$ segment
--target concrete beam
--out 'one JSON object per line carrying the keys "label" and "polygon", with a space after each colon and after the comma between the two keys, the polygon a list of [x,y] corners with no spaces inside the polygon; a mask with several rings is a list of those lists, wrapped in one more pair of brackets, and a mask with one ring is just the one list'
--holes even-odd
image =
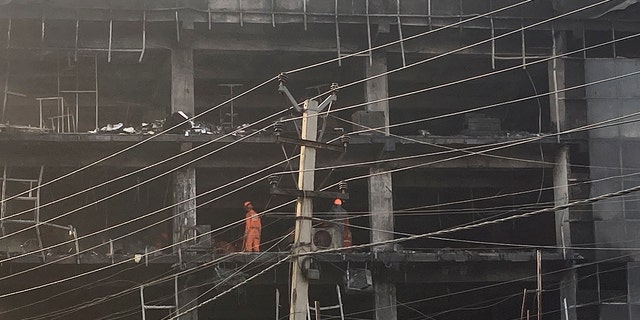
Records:
{"label": "concrete beam", "polygon": [[[141,11],[146,10],[146,19],[150,22],[175,22],[175,12],[179,13],[180,19],[190,23],[207,23],[258,24],[280,24],[293,23],[302,24],[305,20],[309,23],[333,24],[335,8],[333,1],[317,1],[309,2],[305,13],[301,0],[277,1],[273,8],[271,0],[245,1],[241,11],[236,0],[214,0],[208,5],[207,1],[194,0],[189,4],[182,0],[178,9],[174,1],[136,1],[120,2],[116,5],[102,1],[67,1],[63,3],[48,1],[46,9],[47,19],[56,19],[96,21],[107,21],[111,19],[122,21],[140,21],[142,17]],[[470,15],[484,13],[498,8],[489,6],[489,2],[466,0],[461,2],[453,1],[433,1],[430,19],[428,15],[427,0],[401,2],[401,16],[403,24],[419,26],[442,26],[460,21],[459,15]],[[525,26],[531,20],[538,21],[556,14],[546,2],[535,1],[518,9],[494,15],[496,28],[518,28],[524,16],[519,12],[526,12]],[[1,6],[0,19],[12,18],[17,19],[40,19],[43,11],[43,4],[15,1],[10,5]],[[339,2],[340,24],[366,24],[366,18],[364,1]],[[397,20],[397,10],[395,4],[379,6],[371,6],[370,18],[373,24],[395,24]],[[580,26],[585,19],[564,19],[560,22],[556,22],[556,26],[562,26],[563,30],[571,30]],[[616,23],[616,31],[637,30],[637,22],[624,20]],[[465,24],[464,28],[491,28],[487,19],[478,19]],[[590,19],[589,27],[610,30],[610,21]],[[543,25],[536,29],[549,29],[550,25]]]}

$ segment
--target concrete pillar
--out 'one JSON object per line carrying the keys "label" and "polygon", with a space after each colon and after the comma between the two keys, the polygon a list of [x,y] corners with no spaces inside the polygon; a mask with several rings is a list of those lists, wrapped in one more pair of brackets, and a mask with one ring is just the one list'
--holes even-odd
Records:
{"label": "concrete pillar", "polygon": [[193,44],[193,30],[184,30],[181,34],[181,40],[171,51],[171,74],[172,78],[171,105],[171,112],[184,111],[188,116],[193,116],[195,112],[194,85],[194,76],[193,53],[192,42]]}
{"label": "concrete pillar", "polygon": [[[394,228],[393,205],[392,182],[392,177],[390,173],[381,173],[386,170],[378,168],[373,168],[369,171],[372,176],[369,179],[369,208],[371,215],[371,228],[373,229],[371,233],[371,241],[376,242],[394,239],[393,232]],[[388,244],[374,247],[374,251],[387,251],[393,249],[393,244]]]}
{"label": "concrete pillar", "polygon": [[[371,225],[372,229],[371,238],[371,242],[376,242],[393,239],[394,222],[393,212],[392,182],[390,173],[379,174],[379,172],[385,171],[381,169],[373,168],[369,172],[374,175],[369,178],[369,209],[371,213]],[[397,319],[396,298],[396,291],[395,284],[389,279],[386,269],[381,267],[374,274],[374,296],[375,320],[390,320]],[[388,251],[392,250],[393,244],[378,246],[373,248],[374,252]]]}
{"label": "concrete pillar", "polygon": [[[192,40],[192,30],[183,30],[181,40],[171,51],[172,89],[171,95],[172,99],[171,108],[171,112],[182,111],[188,115],[193,117],[195,111],[194,94],[194,74]],[[185,202],[173,208],[174,219],[173,234],[173,239],[174,243],[185,239],[190,234],[184,234],[188,229],[196,225],[196,212],[195,208],[196,204],[195,198],[196,194],[196,179],[195,168],[191,167],[178,169],[173,175],[173,197],[174,203]],[[184,152],[191,148],[191,143],[184,143],[180,145],[180,152]],[[177,251],[178,247],[174,247],[174,251]],[[192,235],[196,231],[190,231]]]}
{"label": "concrete pillar", "polygon": [[[189,116],[193,116],[195,112],[193,51],[192,46],[193,30],[182,30],[181,40],[171,51],[172,88],[171,97],[171,112],[182,111]],[[173,207],[173,244],[195,236],[196,216],[196,172],[195,167],[189,167],[178,169],[173,175],[173,204],[181,203]],[[178,298],[179,309],[185,310],[197,304],[198,289],[189,290],[188,288],[193,287],[195,279],[189,276],[179,280],[180,292]],[[182,320],[198,320],[197,309],[179,318]],[[192,147],[191,143],[181,143],[179,152],[184,152]],[[186,247],[188,243],[177,246],[173,246],[174,252]],[[183,258],[188,258],[188,254],[182,253]]]}
{"label": "concrete pillar", "polygon": [[[559,92],[556,91],[566,89],[565,78],[565,71],[566,67],[564,58],[557,58],[548,62],[549,92],[558,92],[550,94],[550,110],[551,128],[553,132],[560,132],[566,130],[566,116],[565,91]],[[553,55],[561,54],[566,52],[566,32],[562,31],[554,31],[553,38]]]}
{"label": "concrete pillar", "polygon": [[[181,204],[174,206],[172,212],[174,216],[173,237],[174,243],[187,239],[196,235],[193,228],[196,224],[196,175],[194,167],[188,167],[177,170],[173,175],[174,179],[173,186],[173,204],[182,202]],[[181,146],[181,151],[189,149],[192,145],[184,142]],[[179,246],[174,246],[174,252],[178,252],[179,247],[184,247],[189,244],[184,244]]]}
{"label": "concrete pillar", "polygon": [[[375,101],[387,98],[388,96],[388,79],[386,75],[367,81],[365,84],[365,97],[366,101]],[[372,63],[370,66],[367,59],[365,63],[365,76],[369,77],[381,74],[387,72],[387,59],[385,53],[373,52]],[[376,111],[384,113],[384,124],[386,133],[389,134],[389,104],[387,100],[374,103],[369,103],[366,107],[366,111]]]}
{"label": "concrete pillar", "polygon": [[[569,150],[568,146],[562,146],[558,152],[553,172],[554,190],[554,200],[556,206],[569,203],[569,190],[568,186],[569,168]],[[560,292],[561,320],[577,320],[576,309],[576,298],[577,282],[575,270],[565,271],[560,282]],[[569,217],[569,209],[557,210],[555,214],[556,238],[557,245],[561,248],[564,258],[572,265],[572,251],[565,247],[571,247],[571,231]]]}
{"label": "concrete pillar", "polygon": [[[369,209],[371,213],[371,241],[375,242],[393,239],[394,222],[393,209],[392,175],[379,168],[373,168],[369,171],[372,175],[369,179]],[[381,268],[374,273],[374,296],[375,320],[392,320],[397,319],[396,298],[396,291],[395,284],[388,278],[387,269]],[[388,97],[388,85],[386,75],[366,82],[365,89],[365,99],[370,102]],[[373,63],[370,67],[367,60],[365,67],[367,77],[387,72],[387,63],[385,54],[374,54]],[[369,104],[365,111],[376,111],[384,113],[384,122],[387,135],[389,131],[389,105],[387,101]],[[392,250],[393,245],[385,245],[372,248],[374,252]]]}

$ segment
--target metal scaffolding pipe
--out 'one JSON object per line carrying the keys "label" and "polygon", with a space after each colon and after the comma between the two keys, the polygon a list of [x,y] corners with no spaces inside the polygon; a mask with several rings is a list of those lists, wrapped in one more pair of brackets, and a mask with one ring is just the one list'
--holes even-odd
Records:
{"label": "metal scaffolding pipe", "polygon": [[139,59],[138,58],[138,63],[141,63],[144,57],[146,48],[146,11],[143,11],[142,31],[142,48]]}
{"label": "metal scaffolding pipe", "polygon": [[399,36],[401,53],[402,60],[403,66],[404,67],[406,66],[406,62],[404,46],[404,42],[402,30],[402,24],[400,14],[401,14],[400,1],[401,0],[397,0],[397,20]]}
{"label": "metal scaffolding pipe", "polygon": [[335,6],[335,13],[334,11],[335,17],[335,24],[336,40],[337,46],[338,66],[342,66],[341,59],[341,55],[340,34],[339,28],[338,13],[338,0],[334,0]]}
{"label": "metal scaffolding pipe", "polygon": [[308,24],[307,17],[307,0],[303,0],[303,20],[304,28],[305,32],[308,28],[307,22]]}
{"label": "metal scaffolding pipe", "polygon": [[371,31],[371,26],[369,12],[369,0],[366,0],[366,10],[367,34],[368,46],[369,52],[368,50],[369,58],[369,65],[372,66],[373,62],[372,44]]}
{"label": "metal scaffolding pipe", "polygon": [[12,19],[9,19],[8,21],[7,38],[7,43],[6,48],[9,49],[11,45],[12,26]]}
{"label": "metal scaffolding pipe", "polygon": [[526,69],[526,45],[525,34],[525,30],[522,19],[521,22],[521,48],[522,64],[522,68],[525,69]]}
{"label": "metal scaffolding pipe", "polygon": [[112,40],[113,32],[113,20],[110,20],[109,25],[109,30],[108,49],[108,57],[107,62],[110,63],[111,61]]}
{"label": "metal scaffolding pipe", "polygon": [[74,59],[77,63],[78,59],[78,51],[79,43],[78,45],[79,39],[79,20],[76,20],[75,29],[75,52]]}
{"label": "metal scaffolding pipe", "polygon": [[41,19],[41,42],[44,42],[45,38],[45,19],[44,15]]}

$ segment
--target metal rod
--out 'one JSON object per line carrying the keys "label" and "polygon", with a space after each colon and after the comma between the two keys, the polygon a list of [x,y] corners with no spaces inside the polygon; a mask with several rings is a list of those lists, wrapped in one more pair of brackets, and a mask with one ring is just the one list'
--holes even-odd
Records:
{"label": "metal rod", "polygon": [[279,319],[279,306],[280,302],[279,300],[280,296],[279,293],[279,289],[277,288],[275,288],[275,318],[273,319]]}
{"label": "metal rod", "polygon": [[320,304],[318,300],[314,301],[314,308],[315,316],[315,320],[319,320],[320,318]]}
{"label": "metal rod", "polygon": [[109,64],[111,61],[111,54],[112,44],[113,26],[113,20],[110,20],[109,25],[109,31],[108,50],[108,58],[107,60]]}
{"label": "metal rod", "polygon": [[272,0],[271,3],[271,11],[272,25],[275,29],[276,26],[275,15],[275,0]]}
{"label": "metal rod", "polygon": [[44,42],[45,38],[45,18],[46,17],[42,16],[41,21],[41,42]]}
{"label": "metal rod", "polygon": [[[61,90],[60,93],[78,93],[76,94],[85,93],[94,93],[97,91],[93,90]],[[40,99],[42,99],[41,97]]]}
{"label": "metal rod", "polygon": [[307,22],[307,0],[303,0],[303,18],[304,30],[306,31],[308,27]]}
{"label": "metal rod", "polygon": [[143,11],[142,33],[142,48],[139,59],[138,58],[138,63],[141,63],[144,57],[146,48],[146,11]]}
{"label": "metal rod", "polygon": [[459,22],[459,31],[462,32],[463,30],[463,22],[462,24],[463,16],[463,5],[462,0],[459,0],[459,16],[458,14]]}
{"label": "metal rod", "polygon": [[339,29],[338,12],[338,0],[334,0],[335,6],[335,21],[336,41],[337,45],[338,65],[342,67],[341,56],[340,35]]}
{"label": "metal rod", "polygon": [[[2,185],[0,208],[0,229],[2,233],[2,236],[5,236],[6,234],[4,223],[6,211],[6,202],[5,200],[6,196],[7,174],[7,167],[5,164],[3,167],[3,177],[1,187]],[[8,241],[5,242],[6,248],[7,250],[4,252],[10,252],[8,249]]]}
{"label": "metal rod", "polygon": [[43,100],[41,100],[35,99],[39,101],[39,110],[40,124],[40,128],[44,128],[43,113],[43,104],[42,106]]}
{"label": "metal rod", "polygon": [[146,310],[144,300],[144,285],[141,285],[140,288],[140,294],[141,304],[142,320],[146,320],[146,316],[145,312]]}
{"label": "metal rod", "polygon": [[612,21],[611,24],[612,42],[613,59],[617,57],[616,46],[616,42],[615,27]]}
{"label": "metal rod", "polygon": [[[59,229],[65,230],[69,232],[73,231],[73,229],[69,226],[63,226],[51,223],[44,222],[40,222],[39,225]],[[35,225],[35,221],[31,220],[21,220],[9,219],[4,221],[6,223],[18,224]],[[8,179],[9,182],[12,179]]]}
{"label": "metal rod", "polygon": [[209,4],[207,9],[208,17],[208,29],[211,30],[212,30],[212,17],[211,8]]}
{"label": "metal rod", "polygon": [[72,119],[73,116],[70,114],[69,107],[67,106],[65,106],[65,102],[64,97],[62,100],[63,116],[66,116],[67,122],[67,132],[71,132],[72,131],[71,127]]}
{"label": "metal rod", "polygon": [[366,11],[367,31],[367,35],[369,54],[369,64],[371,67],[373,63],[373,59],[372,54],[373,56],[372,48],[371,27],[370,21],[369,10],[369,0],[366,0]]}
{"label": "metal rod", "polygon": [[9,19],[8,21],[7,38],[7,43],[6,47],[8,50],[11,46],[12,24],[12,19]]}
{"label": "metal rod", "polygon": [[178,44],[180,41],[180,32],[179,17],[179,13],[177,9],[175,12],[176,31],[176,37]]}
{"label": "metal rod", "polygon": [[42,260],[44,263],[46,260],[46,256],[43,243],[42,238],[40,227],[40,187],[42,179],[43,174],[44,166],[40,166],[39,174],[38,179],[38,185],[35,191],[36,192],[36,196],[34,212],[34,216],[36,233],[40,249]]}
{"label": "metal rod", "polygon": [[95,130],[98,130],[99,126],[98,127],[99,116],[99,112],[98,114],[99,108],[99,93],[98,88],[99,90],[98,79],[98,63],[97,54],[95,54],[94,56],[94,60],[95,88]]}
{"label": "metal rod", "polygon": [[341,297],[340,286],[338,285],[336,285],[336,289],[338,298],[339,305],[341,317],[342,320],[346,319],[345,318],[343,307],[342,296]]}
{"label": "metal rod", "polygon": [[525,312],[525,310],[526,298],[527,291],[526,287],[523,291],[523,296],[521,306],[520,320],[524,320]]}
{"label": "metal rod", "polygon": [[397,19],[399,36],[400,44],[401,54],[403,65],[404,68],[406,65],[406,61],[404,47],[404,42],[402,30],[402,24],[400,16],[401,7],[400,6],[400,0],[397,0]]}
{"label": "metal rod", "polygon": [[[179,306],[178,283],[178,276],[177,273],[174,279],[174,292],[175,306],[176,310],[178,309],[180,305]],[[179,252],[181,252],[180,250]]]}
{"label": "metal rod", "polygon": [[109,253],[111,257],[111,263],[113,264],[115,263],[114,254],[114,247],[113,240],[111,239],[109,239]]}
{"label": "metal rod", "polygon": [[[107,48],[78,48],[79,51],[88,52],[107,52],[110,50]],[[137,53],[141,53],[141,49],[119,49],[113,48],[109,51],[114,52],[124,52]],[[59,50],[67,50],[64,48],[59,48]]]}
{"label": "metal rod", "polygon": [[[58,60],[56,63],[57,89],[57,95],[56,93],[57,98],[56,100],[57,106],[58,116],[62,116],[64,113],[64,107],[63,103],[60,98],[61,94],[60,95],[61,85],[60,68],[60,64]],[[56,132],[60,132],[61,122],[64,119],[58,118],[56,118]]]}
{"label": "metal rod", "polygon": [[8,101],[9,82],[10,80],[10,67],[11,69],[10,58],[8,54],[7,56],[6,62],[5,79],[4,83],[3,102],[2,107],[1,122],[5,122],[6,109]]}
{"label": "metal rod", "polygon": [[74,59],[77,63],[78,59],[78,54],[79,30],[79,20],[76,20],[75,29],[75,46]]}
{"label": "metal rod", "polygon": [[242,0],[238,0],[239,12],[239,18],[240,26],[242,27],[244,25],[243,16],[243,5]]}
{"label": "metal rod", "polygon": [[432,5],[431,0],[427,0],[427,8],[428,22],[429,28],[431,31],[433,27],[432,22]]}
{"label": "metal rod", "polygon": [[493,18],[490,18],[491,32],[491,63],[492,69],[495,69],[495,54],[496,50],[495,35],[494,22]]}
{"label": "metal rod", "polygon": [[541,263],[541,252],[540,250],[536,250],[537,278],[537,318],[538,320],[542,320],[542,284]]}
{"label": "metal rod", "polygon": [[[553,94],[554,104],[555,108],[556,124],[556,132],[560,132],[559,109],[558,111],[559,101],[558,89],[557,66],[557,46],[556,35],[555,30],[552,24],[551,36],[552,34],[552,53],[553,57],[552,62],[552,75],[553,79],[552,80],[554,93]],[[558,135],[557,139],[558,143],[560,141],[560,137]]]}
{"label": "metal rod", "polygon": [[[79,117],[79,93],[80,92],[75,92],[75,115],[76,113],[75,121],[75,125],[74,127],[77,132]],[[80,69],[79,63],[76,63],[75,70],[75,91],[79,91],[79,67]]]}
{"label": "metal rod", "polygon": [[77,231],[74,227],[72,231],[72,235],[74,239],[76,254],[76,260],[77,264],[80,264],[81,262],[80,258],[81,258],[80,254],[79,243],[77,235]]}
{"label": "metal rod", "polygon": [[526,69],[526,45],[525,34],[525,30],[522,19],[521,20],[521,44],[522,64],[522,68],[525,69]]}

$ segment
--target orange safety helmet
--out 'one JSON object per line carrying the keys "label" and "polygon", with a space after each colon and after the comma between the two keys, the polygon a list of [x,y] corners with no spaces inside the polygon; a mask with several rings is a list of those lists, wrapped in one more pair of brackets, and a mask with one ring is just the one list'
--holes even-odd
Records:
{"label": "orange safety helmet", "polygon": [[342,205],[342,200],[340,198],[336,198],[333,203],[335,205]]}
{"label": "orange safety helmet", "polygon": [[245,201],[243,205],[243,207],[247,207],[252,204],[251,203],[250,201]]}

